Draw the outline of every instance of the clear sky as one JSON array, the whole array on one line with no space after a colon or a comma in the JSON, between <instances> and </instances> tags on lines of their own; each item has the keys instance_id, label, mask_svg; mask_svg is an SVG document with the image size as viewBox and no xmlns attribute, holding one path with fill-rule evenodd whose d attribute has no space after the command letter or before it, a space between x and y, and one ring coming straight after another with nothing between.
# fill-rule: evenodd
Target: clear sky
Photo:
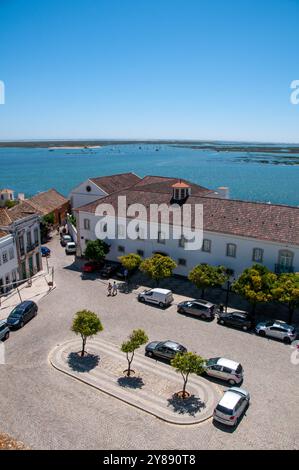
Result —
<instances>
[{"instance_id":1,"label":"clear sky","mask_svg":"<svg viewBox=\"0 0 299 470\"><path fill-rule=\"evenodd\" d=\"M299 78L299 0L0 0L0 79L5 83L6 101L0 108L0 139L111 138L143 139L170 138L299 142L299 107L290 103L290 83Z\"/></svg>"}]
</instances>

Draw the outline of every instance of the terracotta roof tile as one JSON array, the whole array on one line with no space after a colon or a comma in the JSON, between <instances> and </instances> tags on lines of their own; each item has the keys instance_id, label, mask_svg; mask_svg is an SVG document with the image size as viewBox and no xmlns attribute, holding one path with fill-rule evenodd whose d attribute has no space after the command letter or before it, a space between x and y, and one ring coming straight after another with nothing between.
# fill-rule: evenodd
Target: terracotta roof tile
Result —
<instances>
[{"instance_id":1,"label":"terracotta roof tile","mask_svg":"<svg viewBox=\"0 0 299 470\"><path fill-rule=\"evenodd\" d=\"M134 185L139 181L140 181L140 177L135 174L130 172L131 173L125 173L99 177L89 179L102 189L108 194L110 194L116 191L123 189L128 188Z\"/></svg>"},{"instance_id":2,"label":"terracotta roof tile","mask_svg":"<svg viewBox=\"0 0 299 470\"><path fill-rule=\"evenodd\" d=\"M65 204L68 203L68 199L66 198L54 189L49 190L38 194L26 201L30 204L42 215L46 215L52 212L56 209L58 209Z\"/></svg>"},{"instance_id":3,"label":"terracotta roof tile","mask_svg":"<svg viewBox=\"0 0 299 470\"><path fill-rule=\"evenodd\" d=\"M193 204L202 204L204 217L204 230L249 238L299 245L299 208L281 205L268 204L216 198L207 196L195 196L192 191L192 196L188 196L187 203ZM166 193L143 190L136 190L136 186L128 190L118 192L82 207L77 210L81 211L94 213L97 207L101 203L110 203L117 211L117 201L118 196L126 196L128 205L135 203L140 203L147 207L152 203L157 204L167 203L169 206L171 198L171 191Z\"/></svg>"}]
</instances>

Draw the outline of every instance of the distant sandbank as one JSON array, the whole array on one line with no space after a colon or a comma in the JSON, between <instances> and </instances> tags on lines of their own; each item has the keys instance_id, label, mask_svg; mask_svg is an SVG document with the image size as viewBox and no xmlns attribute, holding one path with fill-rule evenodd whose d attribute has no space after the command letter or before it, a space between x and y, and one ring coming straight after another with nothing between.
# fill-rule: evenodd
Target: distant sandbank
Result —
<instances>
[{"instance_id":1,"label":"distant sandbank","mask_svg":"<svg viewBox=\"0 0 299 470\"><path fill-rule=\"evenodd\" d=\"M82 149L94 149L101 148L100 144L95 146L58 146L48 147L49 150L65 150Z\"/></svg>"}]
</instances>

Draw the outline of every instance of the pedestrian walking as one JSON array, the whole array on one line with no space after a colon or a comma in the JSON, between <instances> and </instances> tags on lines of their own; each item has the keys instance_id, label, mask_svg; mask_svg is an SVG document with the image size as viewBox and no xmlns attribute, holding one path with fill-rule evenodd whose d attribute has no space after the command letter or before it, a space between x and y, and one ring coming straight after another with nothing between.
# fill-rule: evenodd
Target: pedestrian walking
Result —
<instances>
[{"instance_id":1,"label":"pedestrian walking","mask_svg":"<svg viewBox=\"0 0 299 470\"><path fill-rule=\"evenodd\" d=\"M112 290L112 286L110 282L109 281L107 289L108 292L108 296L111 296Z\"/></svg>"},{"instance_id":2,"label":"pedestrian walking","mask_svg":"<svg viewBox=\"0 0 299 470\"><path fill-rule=\"evenodd\" d=\"M112 288L112 294L113 296L117 295L117 285L115 281L114 282Z\"/></svg>"}]
</instances>

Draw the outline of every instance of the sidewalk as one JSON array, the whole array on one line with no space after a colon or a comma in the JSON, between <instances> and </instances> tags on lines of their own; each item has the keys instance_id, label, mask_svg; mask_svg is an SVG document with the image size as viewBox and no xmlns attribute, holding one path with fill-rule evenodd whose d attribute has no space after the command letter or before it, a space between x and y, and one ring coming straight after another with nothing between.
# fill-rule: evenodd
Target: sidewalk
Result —
<instances>
[{"instance_id":1,"label":"sidewalk","mask_svg":"<svg viewBox=\"0 0 299 470\"><path fill-rule=\"evenodd\" d=\"M0 314L0 320L6 319L11 310L22 301L28 300L32 300L37 304L41 299L47 295L56 287L55 282L53 286L48 286L48 281L51 281L51 275L44 271L41 271L32 278L32 285L29 287L27 282L26 282L18 287L19 293L18 293L16 288L6 295L1 297Z\"/></svg>"},{"instance_id":2,"label":"sidewalk","mask_svg":"<svg viewBox=\"0 0 299 470\"><path fill-rule=\"evenodd\" d=\"M54 368L78 380L111 396L167 422L178 425L194 425L210 419L214 409L221 395L220 391L215 384L204 378L197 376L190 376L187 386L187 391L192 395L184 400L177 398L175 394L182 389L182 377L168 364L146 357L139 353L135 354L132 369L136 372L130 377L126 377L124 371L127 367L126 355L121 352L119 347L103 340L98 341L90 340L87 345L88 354L82 358L78 353L81 349L81 341L76 339L64 343L55 347L50 354L49 359Z\"/></svg>"}]
</instances>

